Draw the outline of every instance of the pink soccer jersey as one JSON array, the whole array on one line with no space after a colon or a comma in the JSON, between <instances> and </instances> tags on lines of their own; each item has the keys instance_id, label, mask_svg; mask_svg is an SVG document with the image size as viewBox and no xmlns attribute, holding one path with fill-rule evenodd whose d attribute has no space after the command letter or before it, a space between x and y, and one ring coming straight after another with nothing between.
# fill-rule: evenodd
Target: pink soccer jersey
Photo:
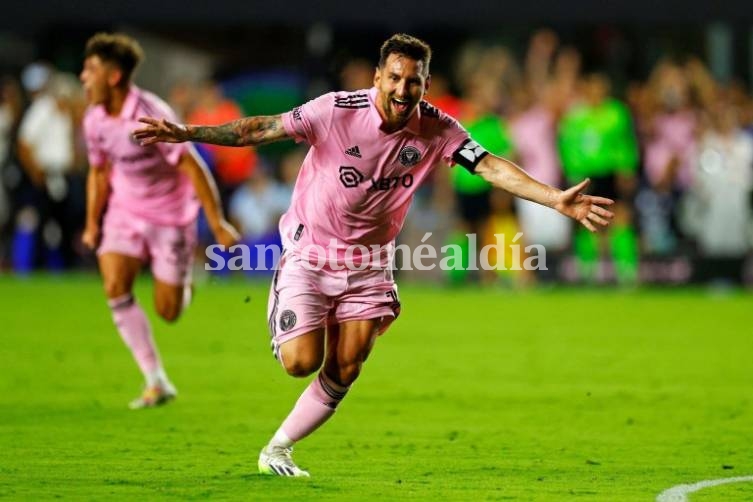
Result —
<instances>
[{"instance_id":1,"label":"pink soccer jersey","mask_svg":"<svg viewBox=\"0 0 753 502\"><path fill-rule=\"evenodd\" d=\"M180 157L191 149L189 145L164 143L143 147L131 136L131 132L143 125L136 120L143 115L175 121L175 115L166 103L152 93L131 86L119 116L110 116L103 105L88 107L83 123L88 150L89 163L94 168L101 168L108 164L111 168L111 193L108 203L109 209L133 214L158 225L184 225L196 219L199 205L189 178L176 168Z\"/></svg>"},{"instance_id":2,"label":"pink soccer jersey","mask_svg":"<svg viewBox=\"0 0 753 502\"><path fill-rule=\"evenodd\" d=\"M285 131L298 142L305 141L312 146L304 161L295 186L291 206L281 219L280 230L284 247L301 250L319 248L330 250L333 240L337 249L328 258L336 258L337 265L346 265L346 248L361 244L371 251L376 244L388 251L377 256L369 253L369 262L385 265L395 238L401 229L416 190L441 160L450 165L463 158L473 166L485 155L456 120L425 102L421 102L404 128L389 135L380 129L383 121L375 105L377 88L359 91L328 93L282 115ZM352 262L361 263L363 259L357 251Z\"/></svg>"}]
</instances>

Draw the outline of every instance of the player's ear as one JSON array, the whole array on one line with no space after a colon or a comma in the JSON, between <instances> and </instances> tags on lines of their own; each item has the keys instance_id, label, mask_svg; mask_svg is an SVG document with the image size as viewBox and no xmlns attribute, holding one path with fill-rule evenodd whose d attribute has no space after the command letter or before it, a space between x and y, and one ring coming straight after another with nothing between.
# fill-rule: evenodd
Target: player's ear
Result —
<instances>
[{"instance_id":1,"label":"player's ear","mask_svg":"<svg viewBox=\"0 0 753 502\"><path fill-rule=\"evenodd\" d=\"M429 74L426 78L424 86L424 91L426 94L429 90L431 82L431 74Z\"/></svg>"},{"instance_id":2,"label":"player's ear","mask_svg":"<svg viewBox=\"0 0 753 502\"><path fill-rule=\"evenodd\" d=\"M381 73L379 65L375 68L375 72L373 81L373 85L377 88L381 78Z\"/></svg>"},{"instance_id":3,"label":"player's ear","mask_svg":"<svg viewBox=\"0 0 753 502\"><path fill-rule=\"evenodd\" d=\"M120 86L123 75L122 70L116 67L112 67L108 73L107 80L109 86L113 87Z\"/></svg>"}]
</instances>

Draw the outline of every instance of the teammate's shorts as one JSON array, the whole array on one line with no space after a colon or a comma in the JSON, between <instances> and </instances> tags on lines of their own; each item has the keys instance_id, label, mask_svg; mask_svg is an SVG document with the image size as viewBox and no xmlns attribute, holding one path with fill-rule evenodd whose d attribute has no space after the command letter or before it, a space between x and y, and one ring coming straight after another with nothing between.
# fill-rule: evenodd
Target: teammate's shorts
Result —
<instances>
[{"instance_id":1,"label":"teammate's shorts","mask_svg":"<svg viewBox=\"0 0 753 502\"><path fill-rule=\"evenodd\" d=\"M111 209L106 212L102 228L102 239L96 254L115 253L150 261L153 277L165 283L177 286L190 284L194 252L197 241L197 228L195 222L182 226L165 226L152 223L126 212Z\"/></svg>"},{"instance_id":2,"label":"teammate's shorts","mask_svg":"<svg viewBox=\"0 0 753 502\"><path fill-rule=\"evenodd\" d=\"M279 360L279 347L288 340L317 329L347 321L380 319L376 334L381 335L399 314L400 308L396 287L391 270L373 270L369 267L362 271L346 269L336 270L326 266L321 269L311 270L311 266L306 267L298 255L286 250L281 257L279 265L272 282L268 306L268 321L274 354Z\"/></svg>"}]
</instances>

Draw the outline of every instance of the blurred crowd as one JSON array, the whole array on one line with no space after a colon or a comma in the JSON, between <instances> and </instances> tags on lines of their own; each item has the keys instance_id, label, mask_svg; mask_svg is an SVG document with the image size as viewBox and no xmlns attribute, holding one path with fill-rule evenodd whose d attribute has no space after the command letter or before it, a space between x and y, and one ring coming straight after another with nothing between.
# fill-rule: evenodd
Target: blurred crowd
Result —
<instances>
[{"instance_id":1,"label":"blurred crowd","mask_svg":"<svg viewBox=\"0 0 753 502\"><path fill-rule=\"evenodd\" d=\"M522 284L551 279L620 282L703 280L718 276L740 281L753 245L753 100L743 82L716 82L701 59L691 56L658 60L646 80L612 82L609 71L584 64L579 50L560 41L556 33L542 29L532 34L525 52L518 54L499 44L475 42L465 44L449 68L434 67L428 100L458 119L488 151L512 159L539 180L563 188L590 177L590 192L616 199L614 224L607 233L591 234L550 210L506 195L462 169L439 168L418 195L402 240L417 243L425 231L434 231L437 244L456 243L465 250L464 261L474 252L465 234L479 235L478 248L498 235L507 235L506 246L538 244L546 248L549 273L511 272L441 273L440 280ZM88 168L80 125L85 103L76 75L58 72L47 63L32 63L18 75L4 76L0 85L0 267L21 272L42 268L57 270L94 264L78 243L85 216L85 175ZM293 184L305 150L291 149L283 155L268 156L250 149L197 146L215 176L229 216L249 244L278 242L276 222L289 203ZM219 124L253 113L224 96L222 82L177 82L166 98L186 123ZM373 62L352 58L338 71L337 89L354 90L372 86ZM515 268L525 256L503 252L507 268Z\"/></svg>"}]
</instances>

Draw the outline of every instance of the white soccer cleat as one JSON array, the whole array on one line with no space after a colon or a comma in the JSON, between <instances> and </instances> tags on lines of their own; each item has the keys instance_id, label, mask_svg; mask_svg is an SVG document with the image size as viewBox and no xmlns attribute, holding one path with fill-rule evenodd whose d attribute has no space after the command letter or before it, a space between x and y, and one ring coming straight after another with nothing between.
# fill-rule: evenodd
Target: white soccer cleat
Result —
<instances>
[{"instance_id":1,"label":"white soccer cleat","mask_svg":"<svg viewBox=\"0 0 753 502\"><path fill-rule=\"evenodd\" d=\"M299 468L292 459L292 448L286 448L281 446L269 445L261 450L258 462L258 466L260 474L294 477L310 477L309 473Z\"/></svg>"},{"instance_id":2,"label":"white soccer cleat","mask_svg":"<svg viewBox=\"0 0 753 502\"><path fill-rule=\"evenodd\" d=\"M129 408L134 410L139 409L152 408L166 404L177 396L177 390L170 382L160 384L146 387L143 392L142 395L129 403Z\"/></svg>"}]
</instances>

